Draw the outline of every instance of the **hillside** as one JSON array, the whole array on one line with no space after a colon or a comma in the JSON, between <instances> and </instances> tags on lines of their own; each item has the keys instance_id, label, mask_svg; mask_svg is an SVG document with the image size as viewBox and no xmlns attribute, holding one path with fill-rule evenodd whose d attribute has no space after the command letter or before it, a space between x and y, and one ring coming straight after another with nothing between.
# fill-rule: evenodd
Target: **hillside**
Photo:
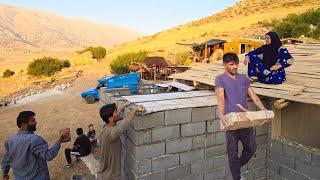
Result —
<instances>
[{"instance_id":1,"label":"hillside","mask_svg":"<svg viewBox=\"0 0 320 180\"><path fill-rule=\"evenodd\" d=\"M176 43L189 43L200 42L214 38L230 39L240 37L250 37L259 35L263 35L268 31L270 27L264 27L262 22L267 22L271 23L275 20L279 20L292 13L301 13L311 8L315 8L320 7L320 1L316 0L243 0L232 6L222 11L207 17L181 25L171 29L128 43L122 45L112 49L108 55L109 58L113 58L120 53L141 50L146 50L158 55L162 55L170 58L171 57L178 52L189 50L191 49L187 46L176 45Z\"/></svg>"},{"instance_id":2,"label":"hillside","mask_svg":"<svg viewBox=\"0 0 320 180\"><path fill-rule=\"evenodd\" d=\"M108 48L118 44L133 40L141 36L141 34L128 29L111 25L101 24L94 23L86 20L70 19L44 12L6 5L0 3L0 60L15 59L22 59L26 56L36 56L39 54L52 54L63 55L73 51L76 48L91 45L101 45Z\"/></svg>"}]
</instances>

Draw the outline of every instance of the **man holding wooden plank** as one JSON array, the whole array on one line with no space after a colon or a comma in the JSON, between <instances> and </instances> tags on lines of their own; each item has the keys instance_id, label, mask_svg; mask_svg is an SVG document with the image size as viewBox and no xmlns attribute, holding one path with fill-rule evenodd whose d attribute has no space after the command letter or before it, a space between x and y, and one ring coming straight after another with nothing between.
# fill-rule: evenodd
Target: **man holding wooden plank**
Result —
<instances>
[{"instance_id":1,"label":"man holding wooden plank","mask_svg":"<svg viewBox=\"0 0 320 180\"><path fill-rule=\"evenodd\" d=\"M228 53L223 56L223 63L225 68L225 72L217 76L215 80L215 90L217 98L220 118L220 125L227 128L230 124L225 115L232 112L243 112L245 108L248 109L248 105L247 96L249 95L255 104L262 110L266 109L259 98L254 92L250 86L250 82L247 76L243 74L238 74L237 70L239 65L239 59L237 55L233 53ZM256 143L255 139L254 130L251 126L250 128L245 128L233 130L227 130L226 132L227 146L229 165L232 175L234 180L240 180L241 178L240 168L247 163L256 152ZM242 154L238 158L238 142L241 141L243 148Z\"/></svg>"}]
</instances>

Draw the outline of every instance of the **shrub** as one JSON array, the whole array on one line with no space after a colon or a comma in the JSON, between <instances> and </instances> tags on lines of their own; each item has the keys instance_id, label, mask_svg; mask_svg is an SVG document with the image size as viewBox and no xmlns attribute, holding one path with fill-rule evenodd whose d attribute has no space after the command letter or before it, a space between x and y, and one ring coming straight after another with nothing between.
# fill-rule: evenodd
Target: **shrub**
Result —
<instances>
[{"instance_id":1,"label":"shrub","mask_svg":"<svg viewBox=\"0 0 320 180\"><path fill-rule=\"evenodd\" d=\"M118 74L120 74L127 73L129 67L132 62L141 62L147 57L148 53L147 51L138 51L140 52L135 52L125 53L116 57L115 59L111 61L110 66L111 70Z\"/></svg>"},{"instance_id":2,"label":"shrub","mask_svg":"<svg viewBox=\"0 0 320 180\"><path fill-rule=\"evenodd\" d=\"M62 67L65 68L69 68L71 65L69 60L61 60L60 62Z\"/></svg>"},{"instance_id":3,"label":"shrub","mask_svg":"<svg viewBox=\"0 0 320 180\"><path fill-rule=\"evenodd\" d=\"M83 50L78 52L80 54L84 53L85 52L90 51L92 54L92 58L97 59L103 59L106 55L106 49L100 46L96 47L88 47Z\"/></svg>"},{"instance_id":4,"label":"shrub","mask_svg":"<svg viewBox=\"0 0 320 180\"><path fill-rule=\"evenodd\" d=\"M9 70L11 69L6 69L3 73L3 77L2 75L3 78L7 78L14 75L15 73L16 72Z\"/></svg>"},{"instance_id":5,"label":"shrub","mask_svg":"<svg viewBox=\"0 0 320 180\"><path fill-rule=\"evenodd\" d=\"M57 59L55 59L51 57L44 57L40 59L36 59L28 65L27 72L29 75L40 76L46 76L48 77L61 70L62 68L61 62Z\"/></svg>"},{"instance_id":6,"label":"shrub","mask_svg":"<svg viewBox=\"0 0 320 180\"><path fill-rule=\"evenodd\" d=\"M181 52L183 53L178 53L175 57L175 64L178 65L185 65L187 60L191 60L192 62L192 59L190 57L190 52Z\"/></svg>"}]
</instances>

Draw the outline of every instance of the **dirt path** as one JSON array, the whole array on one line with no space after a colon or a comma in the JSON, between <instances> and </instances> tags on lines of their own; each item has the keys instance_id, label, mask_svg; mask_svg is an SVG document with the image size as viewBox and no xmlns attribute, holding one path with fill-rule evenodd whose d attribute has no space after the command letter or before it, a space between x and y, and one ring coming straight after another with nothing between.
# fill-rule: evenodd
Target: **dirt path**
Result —
<instances>
[{"instance_id":1,"label":"dirt path","mask_svg":"<svg viewBox=\"0 0 320 180\"><path fill-rule=\"evenodd\" d=\"M65 93L56 97L52 97L48 99L42 99L38 101L16 107L8 107L0 109L0 120L1 124L0 129L1 136L0 137L0 158L2 161L3 153L3 144L5 140L16 133L18 129L16 125L16 118L19 112L25 110L30 110L36 112L37 129L36 134L40 135L46 139L51 147L58 137L59 129L66 127L70 127L72 132L72 142L76 137L75 128L82 127L86 133L87 132L89 123L95 124L98 134L100 129L100 119L98 114L99 104L98 102L93 104L87 104L81 99L80 94L82 91L96 86L96 79L107 72L109 71L100 64L85 71L84 76L76 80L71 88L65 91ZM59 180L64 179L70 179L72 173L81 174L89 172L82 162L78 163L74 162L74 167L69 169L65 169L66 161L64 155L64 148L73 146L71 142L63 144L57 157L48 163L51 178Z\"/></svg>"}]
</instances>

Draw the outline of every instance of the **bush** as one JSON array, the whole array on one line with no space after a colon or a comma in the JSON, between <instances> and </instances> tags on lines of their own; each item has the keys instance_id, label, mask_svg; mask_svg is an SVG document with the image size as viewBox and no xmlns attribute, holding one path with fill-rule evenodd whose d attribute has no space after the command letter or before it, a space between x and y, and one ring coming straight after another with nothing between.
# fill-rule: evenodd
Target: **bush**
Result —
<instances>
[{"instance_id":1,"label":"bush","mask_svg":"<svg viewBox=\"0 0 320 180\"><path fill-rule=\"evenodd\" d=\"M306 12L299 15L293 14L288 15L286 18L279 22L274 26L274 30L278 33L280 37L284 38L289 37L293 37L297 38L303 35L311 37L318 39L320 38L318 33L320 26L319 28L320 20L320 8L316 9L317 10L312 9L307 11ZM317 25L317 29L313 30L310 27L311 23L313 25Z\"/></svg>"},{"instance_id":2,"label":"bush","mask_svg":"<svg viewBox=\"0 0 320 180\"><path fill-rule=\"evenodd\" d=\"M69 60L61 60L60 62L62 67L65 68L69 68L71 65Z\"/></svg>"},{"instance_id":3,"label":"bush","mask_svg":"<svg viewBox=\"0 0 320 180\"><path fill-rule=\"evenodd\" d=\"M111 61L110 66L111 70L118 74L120 74L127 73L129 67L132 62L141 62L147 57L148 53L147 51L140 51L138 52L132 52L123 54L118 56L113 60Z\"/></svg>"},{"instance_id":4,"label":"bush","mask_svg":"<svg viewBox=\"0 0 320 180\"><path fill-rule=\"evenodd\" d=\"M106 49L100 46L96 47L88 47L78 53L81 54L85 52L90 51L92 54L92 58L97 59L103 59L106 55Z\"/></svg>"},{"instance_id":5,"label":"bush","mask_svg":"<svg viewBox=\"0 0 320 180\"><path fill-rule=\"evenodd\" d=\"M56 59L49 57L43 57L45 58L37 59L36 59L28 65L27 72L29 75L40 76L46 76L48 77L61 70L62 68L61 62L57 59Z\"/></svg>"},{"instance_id":6,"label":"bush","mask_svg":"<svg viewBox=\"0 0 320 180\"><path fill-rule=\"evenodd\" d=\"M175 57L175 64L178 65L185 65L187 60L191 60L192 62L192 59L190 57L190 52L184 52L177 54Z\"/></svg>"},{"instance_id":7,"label":"bush","mask_svg":"<svg viewBox=\"0 0 320 180\"><path fill-rule=\"evenodd\" d=\"M3 72L3 76L1 77L6 78L7 78L15 74L15 72L10 70L11 69L7 69Z\"/></svg>"}]
</instances>

